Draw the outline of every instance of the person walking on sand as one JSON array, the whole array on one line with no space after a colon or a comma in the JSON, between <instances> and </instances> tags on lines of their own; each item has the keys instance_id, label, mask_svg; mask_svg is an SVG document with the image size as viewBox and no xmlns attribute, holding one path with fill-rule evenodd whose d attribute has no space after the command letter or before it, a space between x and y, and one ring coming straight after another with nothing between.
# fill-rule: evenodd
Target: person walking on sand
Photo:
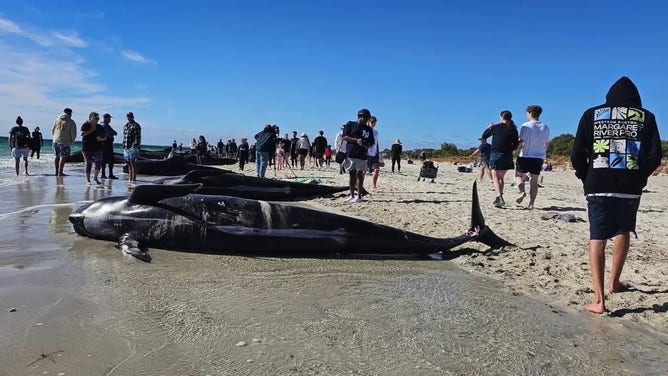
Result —
<instances>
[{"instance_id":1,"label":"person walking on sand","mask_svg":"<svg viewBox=\"0 0 668 376\"><path fill-rule=\"evenodd\" d=\"M500 123L496 124L491 124L483 133L481 138L493 137L491 146L490 157L490 168L492 172L492 179L495 191L497 195L493 203L494 207L501 208L505 206L505 201L503 197L504 187L504 179L505 175L508 170L514 169L513 157L512 153L518 147L519 137L517 128L512 119L512 112L505 110L500 113Z\"/></svg>"},{"instance_id":2,"label":"person walking on sand","mask_svg":"<svg viewBox=\"0 0 668 376\"><path fill-rule=\"evenodd\" d=\"M42 134L39 127L35 127L30 140L30 150L31 148L30 158L32 158L36 154L38 161L40 158L40 152L44 142Z\"/></svg>"},{"instance_id":3,"label":"person walking on sand","mask_svg":"<svg viewBox=\"0 0 668 376\"><path fill-rule=\"evenodd\" d=\"M580 119L571 154L571 162L577 176L582 182L587 202L590 232L589 237L589 258L594 294L593 303L584 306L585 310L599 315L606 311L604 288L605 250L607 239L614 238L614 244L609 293L623 292L629 286L619 281L630 246L630 232L635 234L636 218L641 196L649 177L660 164L663 156L661 142L655 116L652 112L642 107L641 98L636 85L625 75L615 82L607 92L605 104L587 109Z\"/></svg>"},{"instance_id":4,"label":"person walking on sand","mask_svg":"<svg viewBox=\"0 0 668 376\"><path fill-rule=\"evenodd\" d=\"M520 194L516 201L520 205L526 196L524 178L527 173L529 174L529 194L530 198L528 208L533 210L538 191L538 181L542 166L546 156L547 147L549 143L550 137L549 129L547 125L539 120L542 110L541 106L535 105L527 106L527 117L528 121L521 125L519 136L519 144L520 152L516 162L515 180Z\"/></svg>"},{"instance_id":5,"label":"person walking on sand","mask_svg":"<svg viewBox=\"0 0 668 376\"><path fill-rule=\"evenodd\" d=\"M491 148L490 144L486 142L486 138L479 138L480 144L478 148L470 155L470 158L474 158L479 153L481 161L480 166L481 168L479 180L481 183L485 173L489 177L490 181L493 181L492 175L489 166L489 160Z\"/></svg>"},{"instance_id":6,"label":"person walking on sand","mask_svg":"<svg viewBox=\"0 0 668 376\"><path fill-rule=\"evenodd\" d=\"M103 143L106 139L105 131L98 123L100 119L98 112L90 112L88 120L81 125L82 147L82 152L85 163L85 171L87 184L91 186L91 181L90 177L93 164L94 164L94 181L99 185L101 183L98 177L100 173L102 164L102 153Z\"/></svg>"},{"instance_id":7,"label":"person walking on sand","mask_svg":"<svg viewBox=\"0 0 668 376\"><path fill-rule=\"evenodd\" d=\"M60 116L56 120L52 128L52 138L55 157L54 161L55 167L55 176L67 176L63 171L67 156L69 158L71 151L71 145L75 142L77 134L77 128L76 124L72 119L73 110L69 108L65 108Z\"/></svg>"},{"instance_id":8,"label":"person walking on sand","mask_svg":"<svg viewBox=\"0 0 668 376\"><path fill-rule=\"evenodd\" d=\"M358 112L358 117L357 121L349 121L345 126L343 134L343 138L347 143L346 160L344 163L349 174L349 182L351 195L345 202L353 204L363 202L362 198L364 177L367 169L368 150L375 142L372 128L367 124L372 115L368 109L363 109ZM357 191L357 197L355 197L355 191Z\"/></svg>"},{"instance_id":9,"label":"person walking on sand","mask_svg":"<svg viewBox=\"0 0 668 376\"><path fill-rule=\"evenodd\" d=\"M327 140L324 135L324 131L320 130L319 135L314 138L313 145L313 153L315 161L316 166L320 169L323 167L324 157L325 150L327 146Z\"/></svg>"},{"instance_id":10,"label":"person walking on sand","mask_svg":"<svg viewBox=\"0 0 668 376\"><path fill-rule=\"evenodd\" d=\"M123 141L124 157L128 166L128 182L132 184L136 183L137 167L136 169L137 160L141 146L141 125L135 121L133 112L129 112L126 114L127 122L124 126L123 135Z\"/></svg>"},{"instance_id":11,"label":"person walking on sand","mask_svg":"<svg viewBox=\"0 0 668 376\"><path fill-rule=\"evenodd\" d=\"M256 134L254 138L256 139L256 173L257 177L265 177L267 167L269 163L270 156L276 152L276 134L271 124L267 124L262 131Z\"/></svg>"},{"instance_id":12,"label":"person walking on sand","mask_svg":"<svg viewBox=\"0 0 668 376\"><path fill-rule=\"evenodd\" d=\"M306 133L302 133L301 137L297 143L297 150L298 152L300 169L304 171L305 164L305 160L311 149L311 144Z\"/></svg>"},{"instance_id":13,"label":"person walking on sand","mask_svg":"<svg viewBox=\"0 0 668 376\"><path fill-rule=\"evenodd\" d=\"M380 157L378 136L378 132L375 128L377 123L377 118L372 115L368 121L368 125L373 129L374 144L368 149L368 153L367 166L372 174L372 190L375 191L377 190L377 182L379 177L380 165Z\"/></svg>"},{"instance_id":14,"label":"person walking on sand","mask_svg":"<svg viewBox=\"0 0 668 376\"><path fill-rule=\"evenodd\" d=\"M15 167L16 175L19 176L19 167L21 157L24 161L25 175L29 175L28 170L28 160L30 137L30 132L28 128L23 126L23 119L19 115L15 122L16 126L12 127L9 133L9 145L12 156L15 160Z\"/></svg>"},{"instance_id":15,"label":"person walking on sand","mask_svg":"<svg viewBox=\"0 0 668 376\"><path fill-rule=\"evenodd\" d=\"M118 134L111 125L111 121L112 117L109 113L105 113L102 119L103 121L100 125L105 132L106 140L102 142L102 168L101 177L105 180L107 177L105 170L108 165L109 172L108 179L119 179L113 174L114 160L114 147L113 149L114 137ZM176 147L172 146L172 153Z\"/></svg>"},{"instance_id":16,"label":"person walking on sand","mask_svg":"<svg viewBox=\"0 0 668 376\"><path fill-rule=\"evenodd\" d=\"M297 136L297 131L293 131L292 134L292 138L290 138L290 163L291 167L295 168L297 167L298 157L298 145L299 139Z\"/></svg>"},{"instance_id":17,"label":"person walking on sand","mask_svg":"<svg viewBox=\"0 0 668 376\"><path fill-rule=\"evenodd\" d=\"M398 138L393 145L391 147L391 155L392 171L394 174L395 168L395 164L396 162L397 172L400 173L401 166L401 162L402 144L401 142Z\"/></svg>"},{"instance_id":18,"label":"person walking on sand","mask_svg":"<svg viewBox=\"0 0 668 376\"><path fill-rule=\"evenodd\" d=\"M238 148L238 153L237 157L239 162L239 170L243 172L245 164L248 163L250 148L249 150L249 145L247 141L247 138L242 138L240 144Z\"/></svg>"}]
</instances>

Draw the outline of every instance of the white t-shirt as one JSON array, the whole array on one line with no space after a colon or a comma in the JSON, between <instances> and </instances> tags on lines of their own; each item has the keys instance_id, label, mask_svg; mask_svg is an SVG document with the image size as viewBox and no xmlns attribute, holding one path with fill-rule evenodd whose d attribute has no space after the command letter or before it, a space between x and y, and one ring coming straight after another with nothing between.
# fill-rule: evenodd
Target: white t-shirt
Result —
<instances>
[{"instance_id":1,"label":"white t-shirt","mask_svg":"<svg viewBox=\"0 0 668 376\"><path fill-rule=\"evenodd\" d=\"M549 129L547 125L540 121L530 121L525 123L521 127L519 137L523 142L522 149L519 155L520 157L545 159L547 146L550 140Z\"/></svg>"},{"instance_id":2,"label":"white t-shirt","mask_svg":"<svg viewBox=\"0 0 668 376\"><path fill-rule=\"evenodd\" d=\"M374 138L375 142L373 146L368 149L368 156L371 157L375 157L378 153L379 149L378 140L378 131L374 129L373 128Z\"/></svg>"}]
</instances>

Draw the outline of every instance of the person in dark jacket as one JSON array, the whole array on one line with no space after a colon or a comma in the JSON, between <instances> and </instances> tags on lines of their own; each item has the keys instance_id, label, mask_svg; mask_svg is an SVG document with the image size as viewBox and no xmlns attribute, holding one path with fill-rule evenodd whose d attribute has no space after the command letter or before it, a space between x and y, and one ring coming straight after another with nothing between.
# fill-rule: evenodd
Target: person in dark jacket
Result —
<instances>
[{"instance_id":1,"label":"person in dark jacket","mask_svg":"<svg viewBox=\"0 0 668 376\"><path fill-rule=\"evenodd\" d=\"M395 169L395 162L397 167L397 172L400 172L401 166L400 164L401 160L402 146L401 142L398 138L393 145L392 144L391 149L392 173Z\"/></svg>"},{"instance_id":2,"label":"person in dark jacket","mask_svg":"<svg viewBox=\"0 0 668 376\"><path fill-rule=\"evenodd\" d=\"M274 128L269 124L264 127L264 130L255 135L256 142L255 146L256 150L256 169L258 177L265 177L266 170L269 162L270 156L274 154L276 149L276 134Z\"/></svg>"},{"instance_id":3,"label":"person in dark jacket","mask_svg":"<svg viewBox=\"0 0 668 376\"><path fill-rule=\"evenodd\" d=\"M591 273L594 290L594 301L584 307L587 311L599 314L606 312L603 288L605 264L605 250L607 239L614 238L614 247L609 292L616 293L625 290L628 286L620 282L620 277L629 248L631 231L635 234L636 217L641 195L649 177L660 164L662 157L661 142L654 114L643 107L638 89L628 77L622 77L612 85L607 94L605 103L586 110L580 120L571 155L571 161L577 177L582 181L587 203L590 228L589 255Z\"/></svg>"},{"instance_id":4,"label":"person in dark jacket","mask_svg":"<svg viewBox=\"0 0 668 376\"><path fill-rule=\"evenodd\" d=\"M519 146L519 136L517 128L512 119L512 112L505 110L500 113L500 118L501 122L497 124L491 124L483 133L481 138L485 139L492 136L492 140L489 159L489 166L492 173L492 179L495 191L497 195L493 203L495 207L500 208L504 206L505 202L503 198L504 184L504 177L507 171L515 168L513 161L513 151Z\"/></svg>"},{"instance_id":5,"label":"person in dark jacket","mask_svg":"<svg viewBox=\"0 0 668 376\"><path fill-rule=\"evenodd\" d=\"M31 148L30 158L34 158L33 157L36 152L37 158L38 159L40 159L40 152L44 142L43 141L43 137L39 127L35 127L34 131L32 132L32 136L30 139L30 150Z\"/></svg>"},{"instance_id":6,"label":"person in dark jacket","mask_svg":"<svg viewBox=\"0 0 668 376\"><path fill-rule=\"evenodd\" d=\"M114 149L113 145L114 141L114 136L118 135L111 125L111 121L112 117L109 113L105 113L102 118L103 122L99 124L102 129L104 129L106 137L106 140L102 142L102 162L101 177L104 179L108 178L105 172L107 165L109 169L108 179L119 179L113 174L114 160Z\"/></svg>"}]
</instances>

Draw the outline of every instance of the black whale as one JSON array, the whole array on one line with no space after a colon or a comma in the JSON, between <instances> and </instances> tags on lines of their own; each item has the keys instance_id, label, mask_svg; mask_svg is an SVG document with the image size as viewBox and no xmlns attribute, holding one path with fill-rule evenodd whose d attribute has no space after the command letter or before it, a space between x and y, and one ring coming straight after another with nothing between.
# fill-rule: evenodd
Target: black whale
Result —
<instances>
[{"instance_id":1,"label":"black whale","mask_svg":"<svg viewBox=\"0 0 668 376\"><path fill-rule=\"evenodd\" d=\"M296 206L224 196L215 196L192 194L197 185L139 185L130 197L114 197L104 198L76 209L69 217L77 234L97 239L112 241L126 240L126 252L141 259L149 258L139 247L153 247L183 251L222 254L283 255L297 255L318 256L330 254L429 254L447 250L469 241L478 241L495 248L510 244L497 236L485 225L474 182L473 186L471 228L464 234L450 238L434 238L354 218Z\"/></svg>"}]
</instances>

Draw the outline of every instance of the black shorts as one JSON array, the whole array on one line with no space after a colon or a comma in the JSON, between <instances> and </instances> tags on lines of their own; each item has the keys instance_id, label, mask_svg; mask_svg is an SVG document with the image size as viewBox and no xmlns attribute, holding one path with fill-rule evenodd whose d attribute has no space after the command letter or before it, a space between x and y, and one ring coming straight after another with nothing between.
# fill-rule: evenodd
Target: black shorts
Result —
<instances>
[{"instance_id":1,"label":"black shorts","mask_svg":"<svg viewBox=\"0 0 668 376\"><path fill-rule=\"evenodd\" d=\"M599 196L587 196L588 210L588 215L590 226L590 240L606 240L622 233L631 232L635 233L636 219L639 206L640 198L633 199Z\"/></svg>"},{"instance_id":2,"label":"black shorts","mask_svg":"<svg viewBox=\"0 0 668 376\"><path fill-rule=\"evenodd\" d=\"M516 172L521 173L529 173L535 175L539 175L542 169L543 159L537 158L518 157L516 163L517 164L516 168Z\"/></svg>"},{"instance_id":3,"label":"black shorts","mask_svg":"<svg viewBox=\"0 0 668 376\"><path fill-rule=\"evenodd\" d=\"M308 153L308 149L298 149L298 154L301 156L306 156Z\"/></svg>"}]
</instances>

